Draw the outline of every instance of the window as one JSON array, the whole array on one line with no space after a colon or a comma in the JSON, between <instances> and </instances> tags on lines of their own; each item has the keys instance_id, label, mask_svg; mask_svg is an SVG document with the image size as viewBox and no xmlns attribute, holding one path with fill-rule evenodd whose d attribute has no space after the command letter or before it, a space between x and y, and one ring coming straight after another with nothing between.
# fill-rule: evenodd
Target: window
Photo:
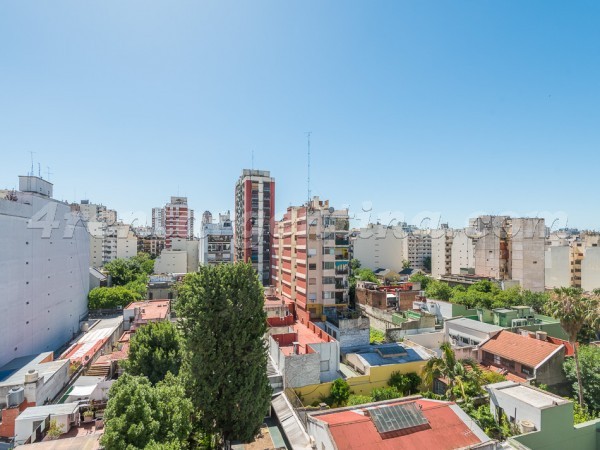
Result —
<instances>
[{"instance_id":1,"label":"window","mask_svg":"<svg viewBox=\"0 0 600 450\"><path fill-rule=\"evenodd\" d=\"M521 372L524 374L529 375L533 375L533 373L534 369L530 367L523 365L521 367Z\"/></svg>"},{"instance_id":2,"label":"window","mask_svg":"<svg viewBox=\"0 0 600 450\"><path fill-rule=\"evenodd\" d=\"M323 247L323 254L326 255L334 255L335 253L335 249L332 247Z\"/></svg>"},{"instance_id":3,"label":"window","mask_svg":"<svg viewBox=\"0 0 600 450\"><path fill-rule=\"evenodd\" d=\"M320 370L321 372L325 372L329 371L329 360L325 360L320 362Z\"/></svg>"},{"instance_id":4,"label":"window","mask_svg":"<svg viewBox=\"0 0 600 450\"><path fill-rule=\"evenodd\" d=\"M495 364L499 365L501 364L501 360L500 356L497 355L493 355L493 359Z\"/></svg>"},{"instance_id":5,"label":"window","mask_svg":"<svg viewBox=\"0 0 600 450\"><path fill-rule=\"evenodd\" d=\"M330 291L323 291L322 296L323 294L323 299L330 299L334 298L334 292Z\"/></svg>"},{"instance_id":6,"label":"window","mask_svg":"<svg viewBox=\"0 0 600 450\"><path fill-rule=\"evenodd\" d=\"M323 270L330 270L335 268L335 264L332 260L331 262L323 262L322 265Z\"/></svg>"},{"instance_id":7,"label":"window","mask_svg":"<svg viewBox=\"0 0 600 450\"><path fill-rule=\"evenodd\" d=\"M315 285L316 283L316 278L309 278L309 285Z\"/></svg>"},{"instance_id":8,"label":"window","mask_svg":"<svg viewBox=\"0 0 600 450\"><path fill-rule=\"evenodd\" d=\"M309 270L316 270L316 263L309 263Z\"/></svg>"},{"instance_id":9,"label":"window","mask_svg":"<svg viewBox=\"0 0 600 450\"><path fill-rule=\"evenodd\" d=\"M335 277L323 277L322 280L322 284L335 284Z\"/></svg>"}]
</instances>

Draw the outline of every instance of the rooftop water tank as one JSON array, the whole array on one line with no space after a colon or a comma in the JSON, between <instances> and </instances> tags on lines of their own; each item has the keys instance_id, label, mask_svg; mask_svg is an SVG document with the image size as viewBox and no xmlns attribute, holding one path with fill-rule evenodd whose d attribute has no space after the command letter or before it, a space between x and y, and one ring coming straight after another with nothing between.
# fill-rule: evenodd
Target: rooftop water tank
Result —
<instances>
[{"instance_id":1,"label":"rooftop water tank","mask_svg":"<svg viewBox=\"0 0 600 450\"><path fill-rule=\"evenodd\" d=\"M534 423L528 420L520 420L519 422L521 430L523 434L528 433L535 431L535 427Z\"/></svg>"},{"instance_id":2,"label":"rooftop water tank","mask_svg":"<svg viewBox=\"0 0 600 450\"><path fill-rule=\"evenodd\" d=\"M20 405L24 401L25 397L25 392L23 387L13 387L8 391L7 398L7 406L8 408Z\"/></svg>"},{"instance_id":3,"label":"rooftop water tank","mask_svg":"<svg viewBox=\"0 0 600 450\"><path fill-rule=\"evenodd\" d=\"M39 375L38 371L33 369L30 369L25 375L24 379L25 383L33 383L38 381Z\"/></svg>"}]
</instances>

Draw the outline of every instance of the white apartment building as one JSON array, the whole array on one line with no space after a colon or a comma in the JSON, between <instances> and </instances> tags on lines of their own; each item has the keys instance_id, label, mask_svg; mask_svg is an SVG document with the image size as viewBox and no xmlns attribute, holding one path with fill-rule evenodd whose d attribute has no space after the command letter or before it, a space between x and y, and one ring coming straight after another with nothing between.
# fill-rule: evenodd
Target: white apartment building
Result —
<instances>
[{"instance_id":1,"label":"white apartment building","mask_svg":"<svg viewBox=\"0 0 600 450\"><path fill-rule=\"evenodd\" d=\"M74 209L78 210L81 214L84 220L90 222L104 222L110 224L115 224L117 221L117 213L115 210L109 209L105 206L101 204L94 204L89 202L89 200L82 200L79 204L72 205Z\"/></svg>"},{"instance_id":2,"label":"white apartment building","mask_svg":"<svg viewBox=\"0 0 600 450\"><path fill-rule=\"evenodd\" d=\"M200 245L200 264L212 264L231 263L233 260L233 228L229 210L226 214L219 214L219 219L217 223L213 223L212 215L209 211L205 211L202 218Z\"/></svg>"},{"instance_id":3,"label":"white apartment building","mask_svg":"<svg viewBox=\"0 0 600 450\"><path fill-rule=\"evenodd\" d=\"M152 210L152 224L153 234L160 237L164 237L166 232L166 226L165 211L163 207L153 207Z\"/></svg>"},{"instance_id":4,"label":"white apartment building","mask_svg":"<svg viewBox=\"0 0 600 450\"><path fill-rule=\"evenodd\" d=\"M87 298L89 283L89 263L90 241L85 225L67 203L60 202L52 198L53 184L36 176L20 176L19 181L19 191L0 191L0 287L0 329L2 333L0 348L0 367L15 358L58 349L79 331L81 321L87 313Z\"/></svg>"},{"instance_id":5,"label":"white apartment building","mask_svg":"<svg viewBox=\"0 0 600 450\"><path fill-rule=\"evenodd\" d=\"M403 262L408 261L411 268L425 270L425 259L432 256L432 236L428 230L411 229L401 226L387 226L379 224L370 224L365 228L361 228L353 239L353 257L360 260L362 266L372 269L383 268L399 272L403 269Z\"/></svg>"},{"instance_id":6,"label":"white apartment building","mask_svg":"<svg viewBox=\"0 0 600 450\"><path fill-rule=\"evenodd\" d=\"M138 239L129 224L117 223L111 226L105 222L88 222L87 224L90 235L90 260L89 264L93 267L101 267L105 264L115 259L120 258L128 259L137 255L138 247Z\"/></svg>"}]
</instances>

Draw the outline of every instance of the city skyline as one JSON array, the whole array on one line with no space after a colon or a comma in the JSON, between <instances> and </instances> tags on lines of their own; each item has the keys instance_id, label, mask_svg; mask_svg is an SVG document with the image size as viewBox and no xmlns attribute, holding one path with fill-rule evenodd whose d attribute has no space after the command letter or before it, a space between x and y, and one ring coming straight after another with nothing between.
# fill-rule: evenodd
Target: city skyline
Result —
<instances>
[{"instance_id":1,"label":"city skyline","mask_svg":"<svg viewBox=\"0 0 600 450\"><path fill-rule=\"evenodd\" d=\"M34 151L34 173L46 177L49 165L56 198L71 201L86 199L116 209L124 220L150 218L151 208L165 203L173 195L187 196L194 211L233 211L235 181L244 168L268 169L279 183L276 218L280 219L288 206L307 201L306 131L312 131L311 192L364 220L379 221L401 220L418 225L425 217L460 228L480 213L538 217L581 229L600 229L600 212L591 208L599 184L592 170L600 163L598 113L600 65L591 56L600 51L599 6L593 2L570 8L549 7L548 2L470 4L467 9L447 4L383 3L374 9L358 3L280 5L268 2L230 8L225 4L144 4L132 2L110 8L66 2L31 7L9 1L0 7L0 38L12 46L4 48L0 110L0 146L5 157L0 168L0 187L13 188L19 175L28 173Z\"/></svg>"}]
</instances>

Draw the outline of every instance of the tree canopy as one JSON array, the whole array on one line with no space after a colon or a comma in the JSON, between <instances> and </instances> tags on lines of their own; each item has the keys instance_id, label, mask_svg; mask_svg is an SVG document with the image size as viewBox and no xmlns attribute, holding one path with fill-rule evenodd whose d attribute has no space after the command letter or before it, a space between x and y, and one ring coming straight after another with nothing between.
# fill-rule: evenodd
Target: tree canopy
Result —
<instances>
[{"instance_id":1,"label":"tree canopy","mask_svg":"<svg viewBox=\"0 0 600 450\"><path fill-rule=\"evenodd\" d=\"M583 395L590 410L596 413L600 413L600 347L581 345L578 352L580 367L583 391ZM574 358L567 358L564 363L564 369L567 379L571 382L574 393L578 393L579 386Z\"/></svg>"},{"instance_id":2,"label":"tree canopy","mask_svg":"<svg viewBox=\"0 0 600 450\"><path fill-rule=\"evenodd\" d=\"M162 443L168 448L185 448L191 432L191 420L193 409L191 401L186 397L184 389L179 380L171 375L167 376L164 381L153 387L147 378L143 376L133 376L125 373L112 386L109 393L110 399L104 414L105 426L105 432L100 442L109 450L133 450L149 448L163 448Z\"/></svg>"},{"instance_id":3,"label":"tree canopy","mask_svg":"<svg viewBox=\"0 0 600 450\"><path fill-rule=\"evenodd\" d=\"M245 442L252 440L259 430L270 403L271 390L267 377L267 355L263 337L266 330L266 315L263 309L263 288L252 266L246 263L237 263L232 265L202 266L197 273L188 274L178 289L179 294L176 307L184 337L186 350L184 368L191 400L200 412L200 425L205 432L221 435L225 441L238 440Z\"/></svg>"},{"instance_id":4,"label":"tree canopy","mask_svg":"<svg viewBox=\"0 0 600 450\"><path fill-rule=\"evenodd\" d=\"M599 301L597 293L591 294L585 293L581 288L567 287L563 287L554 290L545 306L547 313L553 317L559 320L562 327L568 335L570 341L574 348L575 374L576 372L579 403L583 408L584 404L584 386L579 361L578 349L576 343L577 335L585 324L597 326L599 319Z\"/></svg>"},{"instance_id":5,"label":"tree canopy","mask_svg":"<svg viewBox=\"0 0 600 450\"><path fill-rule=\"evenodd\" d=\"M169 321L162 321L147 324L139 328L131 337L128 360L124 361L124 368L132 375L146 375L153 385L164 379L168 372L174 375L178 375L183 356L182 341L179 330Z\"/></svg>"},{"instance_id":6,"label":"tree canopy","mask_svg":"<svg viewBox=\"0 0 600 450\"><path fill-rule=\"evenodd\" d=\"M124 307L130 303L144 298L136 292L130 290L123 286L116 286L114 287L98 287L91 290L88 295L88 307L91 309L108 309L120 307Z\"/></svg>"}]
</instances>

